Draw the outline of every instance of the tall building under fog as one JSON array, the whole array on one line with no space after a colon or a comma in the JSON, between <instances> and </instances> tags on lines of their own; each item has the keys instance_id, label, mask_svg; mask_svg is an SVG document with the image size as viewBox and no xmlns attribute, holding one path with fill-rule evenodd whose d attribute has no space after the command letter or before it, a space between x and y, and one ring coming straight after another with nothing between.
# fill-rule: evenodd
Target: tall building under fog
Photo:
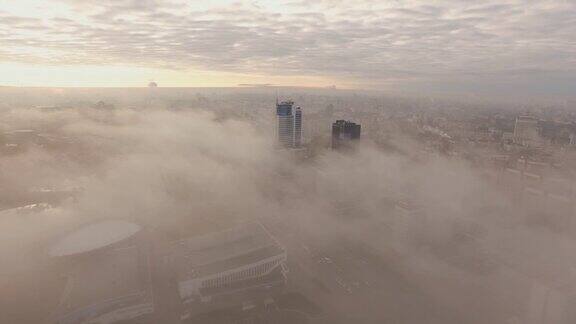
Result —
<instances>
[{"instance_id":1,"label":"tall building under fog","mask_svg":"<svg viewBox=\"0 0 576 324\"><path fill-rule=\"evenodd\" d=\"M349 147L353 144L360 139L361 129L361 125L350 121L338 120L332 124L332 149L339 149Z\"/></svg>"},{"instance_id":2,"label":"tall building under fog","mask_svg":"<svg viewBox=\"0 0 576 324\"><path fill-rule=\"evenodd\" d=\"M301 146L302 136L302 111L300 107L294 107L294 102L290 101L276 102L277 125L277 140L280 146L291 148L296 148Z\"/></svg>"}]
</instances>

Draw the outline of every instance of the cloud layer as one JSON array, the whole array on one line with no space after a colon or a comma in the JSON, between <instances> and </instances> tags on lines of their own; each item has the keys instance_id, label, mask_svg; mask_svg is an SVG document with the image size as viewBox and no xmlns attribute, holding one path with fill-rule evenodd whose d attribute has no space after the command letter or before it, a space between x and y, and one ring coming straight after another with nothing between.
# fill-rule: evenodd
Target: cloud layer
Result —
<instances>
[{"instance_id":1,"label":"cloud layer","mask_svg":"<svg viewBox=\"0 0 576 324\"><path fill-rule=\"evenodd\" d=\"M24 14L0 8L0 61L49 64L128 65L180 70L199 70L263 75L318 76L361 86L407 85L460 91L472 88L495 90L502 86L508 89L540 90L546 93L560 92L575 85L576 38L576 3L568 0L521 1L517 0L472 2L462 1L336 1L212 1L201 5L175 1L102 1L89 3L72 0L53 0L31 6L39 11L44 5L48 14Z\"/></svg>"},{"instance_id":2,"label":"cloud layer","mask_svg":"<svg viewBox=\"0 0 576 324\"><path fill-rule=\"evenodd\" d=\"M303 260L301 243L315 243L310 247L332 254L328 248L345 249L358 245L373 255L335 263L353 265L353 270L344 266L346 281L373 280L366 292L323 294L313 300L330 311L340 304L332 296L343 296L347 307L328 314L327 322L351 322L344 316L352 314L358 323L378 323L389 321L408 323L524 323L524 308L535 307L526 296L533 285L550 285L550 295L557 293L551 284L574 278L573 240L544 228L523 226L523 208L518 208L476 168L455 158L422 154L424 146L391 130L400 154L383 151L371 145L367 135L354 155L319 149L315 158L302 163L294 161L290 153L273 149L273 124L260 125L232 117L243 107L252 107L248 116L263 115L251 102L272 102L271 95L254 93L231 96L217 91L197 109L132 109L144 100L145 89L128 90L8 89L0 102L12 102L10 92L17 93L18 99L73 103L102 98L118 104L116 109L83 107L55 109L0 108L0 145L19 143L21 149L9 151L0 159L0 209L15 207L14 200L24 203L43 189L62 191L77 188L74 198L65 199L46 210L23 212L17 209L0 210L0 262L0 301L1 323L37 323L53 312L49 301L58 302L61 291L49 286L65 272L46 260L46 249L74 229L105 219L120 219L135 222L166 237L167 242L246 220L265 222L290 234L281 236L288 249L291 281L312 287L303 268L291 267ZM360 96L329 98L358 108L371 98ZM389 284L400 277L410 284L408 289ZM315 96L300 95L300 101L312 106ZM310 278L323 278L329 272L312 270ZM417 212L399 213L398 206L413 206ZM30 294L40 307L29 310ZM7 201L7 194L20 198Z\"/></svg>"}]
</instances>

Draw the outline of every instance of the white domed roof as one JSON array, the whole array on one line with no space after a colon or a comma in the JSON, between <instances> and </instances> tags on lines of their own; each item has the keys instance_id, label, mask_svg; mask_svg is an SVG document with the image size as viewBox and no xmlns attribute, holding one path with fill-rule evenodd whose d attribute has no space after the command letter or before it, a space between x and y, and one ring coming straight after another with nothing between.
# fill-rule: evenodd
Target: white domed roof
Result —
<instances>
[{"instance_id":1,"label":"white domed roof","mask_svg":"<svg viewBox=\"0 0 576 324\"><path fill-rule=\"evenodd\" d=\"M84 253L102 248L124 240L132 236L136 233L140 231L141 227L136 224L121 220L109 220L85 226L76 231L71 233L64 237L50 248L49 255L54 256L69 256Z\"/></svg>"}]
</instances>

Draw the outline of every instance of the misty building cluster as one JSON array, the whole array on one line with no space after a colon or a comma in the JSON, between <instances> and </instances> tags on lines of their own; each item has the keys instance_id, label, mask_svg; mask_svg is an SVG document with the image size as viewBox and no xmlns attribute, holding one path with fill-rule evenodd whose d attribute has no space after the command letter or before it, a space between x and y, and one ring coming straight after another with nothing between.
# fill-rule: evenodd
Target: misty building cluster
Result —
<instances>
[{"instance_id":1,"label":"misty building cluster","mask_svg":"<svg viewBox=\"0 0 576 324\"><path fill-rule=\"evenodd\" d=\"M284 89L283 97L292 99L279 102L273 89L173 89L152 87L139 89L52 89L0 88L0 229L0 323L488 323L567 324L576 322L576 260L572 254L576 235L575 184L576 160L574 103L552 104L501 103L396 97L336 89Z\"/></svg>"}]
</instances>

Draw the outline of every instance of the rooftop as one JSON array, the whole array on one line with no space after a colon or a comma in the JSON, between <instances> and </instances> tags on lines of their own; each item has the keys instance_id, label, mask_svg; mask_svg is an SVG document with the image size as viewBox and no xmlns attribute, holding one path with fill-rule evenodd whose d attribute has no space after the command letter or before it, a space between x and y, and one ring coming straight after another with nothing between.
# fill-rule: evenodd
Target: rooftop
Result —
<instances>
[{"instance_id":1,"label":"rooftop","mask_svg":"<svg viewBox=\"0 0 576 324\"><path fill-rule=\"evenodd\" d=\"M76 255L96 250L114 244L130 237L140 230L140 226L123 220L109 220L85 226L65 236L51 247L49 251L50 256L67 256Z\"/></svg>"},{"instance_id":2,"label":"rooftop","mask_svg":"<svg viewBox=\"0 0 576 324\"><path fill-rule=\"evenodd\" d=\"M256 262L283 253L284 249L280 246L274 240L264 229L261 225L254 223L247 223L238 227L185 240L180 241L175 244L175 256L180 262L180 270L179 276L182 278L192 278L225 271Z\"/></svg>"}]
</instances>

